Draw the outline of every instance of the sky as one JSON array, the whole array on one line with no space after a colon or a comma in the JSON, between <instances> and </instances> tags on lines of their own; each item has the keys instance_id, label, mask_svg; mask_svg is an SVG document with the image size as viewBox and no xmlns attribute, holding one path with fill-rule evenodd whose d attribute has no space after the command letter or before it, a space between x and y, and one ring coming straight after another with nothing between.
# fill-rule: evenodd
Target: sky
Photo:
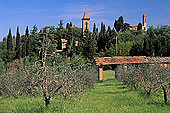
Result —
<instances>
[{"instance_id":1,"label":"sky","mask_svg":"<svg viewBox=\"0 0 170 113\"><path fill-rule=\"evenodd\" d=\"M106 26L113 26L114 21L118 19L121 16L123 16L125 22L129 23L131 25L136 25L140 22L142 22L142 15L145 13L147 16L147 27L152 26L156 27L158 25L170 25L170 0L0 0L0 41L2 41L3 37L7 36L9 28L13 29L11 34L16 35L16 29L18 25L20 28L20 35L25 33L26 26L29 26L30 31L36 23L38 30L46 26L58 26L59 20L63 20L64 26L65 26L67 22L72 22L76 27L81 27L81 20L83 16L84 12L87 12L90 19L90 28L92 31L93 23L96 23L99 29L101 22L104 22Z\"/></svg>"}]
</instances>

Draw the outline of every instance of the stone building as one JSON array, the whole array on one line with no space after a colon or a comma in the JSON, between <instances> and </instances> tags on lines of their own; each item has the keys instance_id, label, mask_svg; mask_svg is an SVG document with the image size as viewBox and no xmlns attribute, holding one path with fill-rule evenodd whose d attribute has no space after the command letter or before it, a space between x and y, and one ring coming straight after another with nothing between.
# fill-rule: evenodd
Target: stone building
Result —
<instances>
[{"instance_id":1,"label":"stone building","mask_svg":"<svg viewBox=\"0 0 170 113\"><path fill-rule=\"evenodd\" d=\"M89 27L89 23L90 19L88 16L87 12L85 12L83 17L82 20L82 31L83 35L85 31L86 30L90 31Z\"/></svg>"},{"instance_id":2,"label":"stone building","mask_svg":"<svg viewBox=\"0 0 170 113\"><path fill-rule=\"evenodd\" d=\"M143 22L142 30L147 31L147 17L145 13L144 13L143 17L142 21L143 19L142 24ZM130 30L134 30L137 31L137 26L130 26L129 28Z\"/></svg>"}]
</instances>

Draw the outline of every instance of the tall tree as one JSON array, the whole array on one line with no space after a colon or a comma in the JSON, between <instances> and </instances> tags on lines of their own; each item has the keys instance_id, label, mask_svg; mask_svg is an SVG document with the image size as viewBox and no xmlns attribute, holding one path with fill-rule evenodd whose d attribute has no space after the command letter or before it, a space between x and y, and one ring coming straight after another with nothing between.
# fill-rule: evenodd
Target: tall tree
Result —
<instances>
[{"instance_id":1,"label":"tall tree","mask_svg":"<svg viewBox=\"0 0 170 113\"><path fill-rule=\"evenodd\" d=\"M72 22L70 22L70 27L72 27Z\"/></svg>"},{"instance_id":2,"label":"tall tree","mask_svg":"<svg viewBox=\"0 0 170 113\"><path fill-rule=\"evenodd\" d=\"M105 36L106 32L106 31L104 23L102 21L101 25L101 29L99 34L98 47L98 51L104 50L105 49L106 39L106 34Z\"/></svg>"},{"instance_id":3,"label":"tall tree","mask_svg":"<svg viewBox=\"0 0 170 113\"><path fill-rule=\"evenodd\" d=\"M137 27L137 30L142 30L142 24L140 22Z\"/></svg>"},{"instance_id":4,"label":"tall tree","mask_svg":"<svg viewBox=\"0 0 170 113\"><path fill-rule=\"evenodd\" d=\"M117 32L123 31L123 29L124 21L122 16L120 16L118 20L115 20L114 26Z\"/></svg>"},{"instance_id":5,"label":"tall tree","mask_svg":"<svg viewBox=\"0 0 170 113\"><path fill-rule=\"evenodd\" d=\"M25 35L22 35L21 37L22 47L22 51L21 49L22 55L21 55L23 59L26 55L26 40Z\"/></svg>"},{"instance_id":6,"label":"tall tree","mask_svg":"<svg viewBox=\"0 0 170 113\"><path fill-rule=\"evenodd\" d=\"M66 29L68 29L70 25L68 22L66 25Z\"/></svg>"},{"instance_id":7,"label":"tall tree","mask_svg":"<svg viewBox=\"0 0 170 113\"><path fill-rule=\"evenodd\" d=\"M31 38L30 38L28 26L27 26L25 34L26 42L26 55L29 55L31 52Z\"/></svg>"},{"instance_id":8,"label":"tall tree","mask_svg":"<svg viewBox=\"0 0 170 113\"><path fill-rule=\"evenodd\" d=\"M12 51L13 49L12 40L12 36L11 29L10 27L9 32L7 38L7 49L8 51Z\"/></svg>"},{"instance_id":9,"label":"tall tree","mask_svg":"<svg viewBox=\"0 0 170 113\"><path fill-rule=\"evenodd\" d=\"M21 57L21 40L19 30L19 25L17 28L16 41L16 46L15 51L16 49L16 58L20 59Z\"/></svg>"},{"instance_id":10,"label":"tall tree","mask_svg":"<svg viewBox=\"0 0 170 113\"><path fill-rule=\"evenodd\" d=\"M33 35L37 35L38 33L38 29L36 25L36 23L33 27L32 31L31 29L31 34Z\"/></svg>"},{"instance_id":11,"label":"tall tree","mask_svg":"<svg viewBox=\"0 0 170 113\"><path fill-rule=\"evenodd\" d=\"M75 48L75 38L73 34L73 32L71 26L69 26L67 36L68 43L67 44L67 56L69 60L72 56L73 52Z\"/></svg>"},{"instance_id":12,"label":"tall tree","mask_svg":"<svg viewBox=\"0 0 170 113\"><path fill-rule=\"evenodd\" d=\"M38 39L39 41L38 34L38 29L36 25L34 25L33 28L30 33L31 33L31 54L36 55L37 55L38 51L37 53L36 49L38 45Z\"/></svg>"},{"instance_id":13,"label":"tall tree","mask_svg":"<svg viewBox=\"0 0 170 113\"><path fill-rule=\"evenodd\" d=\"M63 26L63 20L60 20L60 23L58 25L58 30L65 28Z\"/></svg>"}]
</instances>

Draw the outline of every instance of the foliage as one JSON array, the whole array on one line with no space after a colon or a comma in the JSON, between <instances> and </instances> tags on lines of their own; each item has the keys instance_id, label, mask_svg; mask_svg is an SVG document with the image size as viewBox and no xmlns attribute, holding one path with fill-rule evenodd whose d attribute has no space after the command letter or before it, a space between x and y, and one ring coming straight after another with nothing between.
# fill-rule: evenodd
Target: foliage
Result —
<instances>
[{"instance_id":1,"label":"foliage","mask_svg":"<svg viewBox=\"0 0 170 113\"><path fill-rule=\"evenodd\" d=\"M0 75L3 71L3 61L0 57Z\"/></svg>"},{"instance_id":2,"label":"foliage","mask_svg":"<svg viewBox=\"0 0 170 113\"><path fill-rule=\"evenodd\" d=\"M19 27L17 27L17 31L16 40L16 49L15 47L16 53L16 58L20 59L21 57L21 39L19 31Z\"/></svg>"},{"instance_id":3,"label":"foliage","mask_svg":"<svg viewBox=\"0 0 170 113\"><path fill-rule=\"evenodd\" d=\"M21 96L17 99L9 98L1 98L0 96L1 101L0 106L0 112L18 112L16 113L23 112L37 112L46 113L51 112L49 113L58 112L70 112L77 113L81 112L86 113L90 112L99 113L117 112L122 113L128 112L129 113L143 112L146 113L165 113L169 111L170 109L170 104L169 100L165 105L162 98L162 95L152 95L148 96L144 94L140 91L134 90L132 90L125 85L120 84L114 77L114 71L105 71L103 72L104 76L104 82L102 82L95 84L95 88L90 90L83 95L81 99L74 99L74 101L67 100L65 101L60 100L62 99L56 98L52 98L50 104L50 105L47 109L44 105L44 101L43 99L39 97Z\"/></svg>"},{"instance_id":4,"label":"foliage","mask_svg":"<svg viewBox=\"0 0 170 113\"><path fill-rule=\"evenodd\" d=\"M57 56L55 52L49 51L50 50L52 45L52 41L47 37L41 37L43 38L41 43L42 45L39 53L40 57L41 58L37 60L33 63L29 63L22 68L21 65L22 65L22 61L18 61L17 65L15 67L9 68L0 76L0 82L1 84L0 89L0 93L4 96L18 98L18 96L26 94L32 95L34 96L44 94L44 99L46 103L47 107L50 101L50 98L55 98L56 95L61 96L61 98L69 99L75 96L79 96L83 94L85 90L85 89L93 87L94 84L97 80L97 70L91 66L86 67L82 65L81 60L71 59L71 61L70 62L63 58L59 56Z\"/></svg>"},{"instance_id":5,"label":"foliage","mask_svg":"<svg viewBox=\"0 0 170 113\"><path fill-rule=\"evenodd\" d=\"M26 54L27 56L30 55L31 51L31 36L30 38L29 31L28 26L27 26L25 34L26 42Z\"/></svg>"},{"instance_id":6,"label":"foliage","mask_svg":"<svg viewBox=\"0 0 170 113\"><path fill-rule=\"evenodd\" d=\"M169 84L170 75L169 77L170 69L170 68L164 65L160 64L130 64L128 65L122 65L118 66L117 70L116 71L116 76L119 80L121 82L124 84L128 85L129 87L137 89L143 87L144 91L149 95L152 93L150 92L154 93L155 91L159 91L159 89L162 89L164 94L164 98L165 104L167 101L167 96L169 92L170 88L170 82Z\"/></svg>"},{"instance_id":7,"label":"foliage","mask_svg":"<svg viewBox=\"0 0 170 113\"><path fill-rule=\"evenodd\" d=\"M9 29L9 33L7 37L7 49L8 51L12 51L13 49L12 40L12 36L11 29Z\"/></svg>"},{"instance_id":8,"label":"foliage","mask_svg":"<svg viewBox=\"0 0 170 113\"><path fill-rule=\"evenodd\" d=\"M137 27L137 31L142 30L142 24L140 22Z\"/></svg>"}]
</instances>

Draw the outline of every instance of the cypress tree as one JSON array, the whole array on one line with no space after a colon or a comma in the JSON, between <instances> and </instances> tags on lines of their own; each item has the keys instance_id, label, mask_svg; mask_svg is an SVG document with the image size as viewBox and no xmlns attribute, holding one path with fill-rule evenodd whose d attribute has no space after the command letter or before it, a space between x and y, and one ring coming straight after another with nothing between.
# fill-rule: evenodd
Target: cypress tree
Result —
<instances>
[{"instance_id":1,"label":"cypress tree","mask_svg":"<svg viewBox=\"0 0 170 113\"><path fill-rule=\"evenodd\" d=\"M70 25L68 22L66 25L66 29L67 29L71 26Z\"/></svg>"},{"instance_id":2,"label":"cypress tree","mask_svg":"<svg viewBox=\"0 0 170 113\"><path fill-rule=\"evenodd\" d=\"M101 26L101 30L99 34L98 47L99 52L100 50L104 50L105 49L105 45L106 41L105 39L106 35L105 37L106 32L105 34L106 31L105 26L103 23L102 21Z\"/></svg>"},{"instance_id":3,"label":"cypress tree","mask_svg":"<svg viewBox=\"0 0 170 113\"><path fill-rule=\"evenodd\" d=\"M28 26L27 26L25 34L26 40L26 55L29 55L31 52L31 40L29 34Z\"/></svg>"},{"instance_id":4,"label":"cypress tree","mask_svg":"<svg viewBox=\"0 0 170 113\"><path fill-rule=\"evenodd\" d=\"M97 32L96 31L96 24L94 23L93 29L93 33Z\"/></svg>"},{"instance_id":5,"label":"cypress tree","mask_svg":"<svg viewBox=\"0 0 170 113\"><path fill-rule=\"evenodd\" d=\"M21 39L19 31L19 25L17 28L16 41L16 58L20 59L21 55Z\"/></svg>"},{"instance_id":6,"label":"cypress tree","mask_svg":"<svg viewBox=\"0 0 170 113\"><path fill-rule=\"evenodd\" d=\"M70 22L70 27L72 27L72 22Z\"/></svg>"},{"instance_id":7,"label":"cypress tree","mask_svg":"<svg viewBox=\"0 0 170 113\"><path fill-rule=\"evenodd\" d=\"M12 51L13 47L12 42L12 38L11 27L9 30L9 33L7 37L7 49L8 51Z\"/></svg>"},{"instance_id":8,"label":"cypress tree","mask_svg":"<svg viewBox=\"0 0 170 113\"><path fill-rule=\"evenodd\" d=\"M22 57L23 59L26 55L26 39L24 35L22 37Z\"/></svg>"}]
</instances>

